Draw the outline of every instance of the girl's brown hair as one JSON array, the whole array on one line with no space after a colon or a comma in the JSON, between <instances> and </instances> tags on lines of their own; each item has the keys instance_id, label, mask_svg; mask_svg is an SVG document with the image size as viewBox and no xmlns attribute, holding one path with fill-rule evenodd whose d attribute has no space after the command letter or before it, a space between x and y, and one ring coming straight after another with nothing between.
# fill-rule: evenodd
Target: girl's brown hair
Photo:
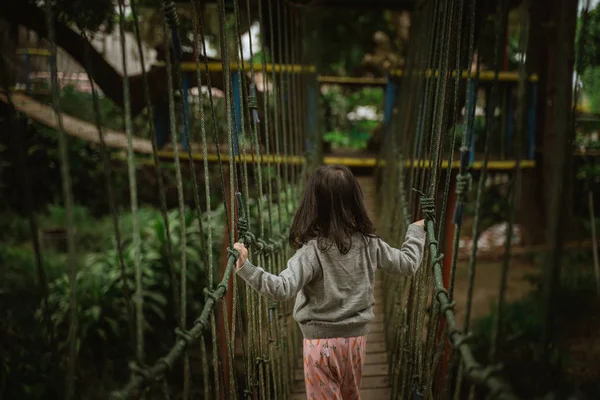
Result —
<instances>
[{"instance_id":1,"label":"girl's brown hair","mask_svg":"<svg viewBox=\"0 0 600 400\"><path fill-rule=\"evenodd\" d=\"M352 246L352 234L359 233L367 237L374 237L374 228L365 208L362 190L354 176L348 168L336 165L319 167L310 178L292 224L289 237L289 242L292 248L298 249L312 239L317 239L320 251L327 251L334 244L342 254L346 254Z\"/></svg>"}]
</instances>

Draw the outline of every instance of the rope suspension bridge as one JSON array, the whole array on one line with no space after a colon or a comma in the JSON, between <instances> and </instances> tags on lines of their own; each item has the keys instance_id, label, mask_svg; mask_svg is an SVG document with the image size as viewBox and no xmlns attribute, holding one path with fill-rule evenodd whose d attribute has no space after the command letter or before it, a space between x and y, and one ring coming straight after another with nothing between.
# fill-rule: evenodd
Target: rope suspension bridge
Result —
<instances>
[{"instance_id":1,"label":"rope suspension bridge","mask_svg":"<svg viewBox=\"0 0 600 400\"><path fill-rule=\"evenodd\" d=\"M323 157L316 112L318 84L336 79L318 76L303 44L304 8L278 0L217 0L222 63L214 66L207 56L201 1L191 0L195 33L194 63L183 63L179 22L173 1L163 0L165 41L168 117L173 149L167 153L159 148L154 105L151 101L147 68L142 61L149 143L134 136L124 36L125 26L124 3L118 2L122 53L125 142L103 127L97 86L91 84L95 122L86 126L85 139L99 143L103 153L107 199L111 212L131 342L130 375L121 377L110 398L117 399L142 398L199 398L298 399L306 397L301 369L301 334L291 317L292 303L275 303L259 296L235 277L234 266L238 256L232 245L239 240L250 248L250 258L267 271L281 273L290 255L286 233L307 176L320 162L337 163L340 159ZM491 84L490 111L501 104L501 79L518 83L517 111L511 161L500 166L511 173L511 186L518 189L524 168L534 166L528 155L529 101L536 76L529 74L524 63L510 76L500 71L507 1L499 0L496 15L493 73L471 65L475 49L476 0L418 2L411 27L415 45L410 46L404 69L391 75L398 87L395 105L397 111L388 124L379 156L353 166L372 166L374 176L360 179L372 217L378 221L378 233L392 245L400 246L408 224L422 215L426 220L427 250L422 267L414 277L386 277L377 283L376 316L370 333L362 397L403 399L474 398L517 399L496 360L503 337L503 313L518 190L511 191L511 209L491 346L487 359L476 359L469 344L478 243L474 239L469 262L466 314L463 322L455 318L454 286L460 235L467 202L474 200L473 239L478 237L484 183L494 161L490 160L490 137L500 131L501 122L488 112L484 137L474 135L476 90L469 90L462 120L460 95L485 81ZM150 155L157 181L169 259L169 271L177 322L171 350L159 358L147 357L147 313L139 213L136 165L146 160L144 154ZM2 100L21 112L38 115L39 120L58 129L64 203L67 217L70 306L66 391L68 399L78 398L77 369L77 255L72 184L67 144L71 121L61 110L54 31L57 12L53 1L45 4L49 37L52 109L37 108L4 85ZM108 148L121 147L126 153L132 222L133 260L125 259L115 197L113 162ZM183 221L190 201L204 250L202 260L207 277L202 310L189 310L189 295L189 275L186 245L188 224ZM208 87L209 113L201 105L192 110L200 122L201 153L192 152L192 146L180 147L176 133L181 125L184 143L192 144L192 130L186 96L175 96L190 87L184 72L194 72L197 88ZM250 43L251 60L259 46L262 54L260 65L244 62L240 26L242 17L251 20L251 7L258 7L261 31L271 31L269 42L261 34L261 43ZM216 104L211 93L211 72L217 69L223 73L227 148L220 146L223 133L217 130ZM175 164L179 223L170 227L165 196L164 162ZM129 2L138 52L143 52L135 0ZM221 191L224 220L211 220L215 191ZM219 226L224 232L223 259L215 259L213 251ZM194 198L185 199L182 170L187 162ZM259 69L271 85L258 95L254 78ZM473 160L474 142L484 143L483 160ZM465 128L460 148L455 148L456 125ZM523 54L527 48L526 29L521 30L519 49ZM210 187L210 171L218 172L219 187ZM471 170L480 169L477 187L472 184ZM527 25L529 3L525 0L522 25ZM85 67L91 83L94 65L89 61ZM352 83L386 85L386 80ZM177 229L178 243L171 239Z\"/></svg>"}]
</instances>

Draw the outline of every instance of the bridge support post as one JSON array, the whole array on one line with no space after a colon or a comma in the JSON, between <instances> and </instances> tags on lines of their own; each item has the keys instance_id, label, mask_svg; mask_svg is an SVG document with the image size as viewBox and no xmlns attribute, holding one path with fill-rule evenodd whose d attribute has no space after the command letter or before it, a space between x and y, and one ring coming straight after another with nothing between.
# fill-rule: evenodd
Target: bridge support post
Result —
<instances>
[{"instance_id":1,"label":"bridge support post","mask_svg":"<svg viewBox=\"0 0 600 400\"><path fill-rule=\"evenodd\" d=\"M446 173L451 174L450 181L450 189L446 205L446 217L444 223L443 251L444 257L442 263L442 273L444 286L448 288L450 284L451 278L452 254L453 250L453 239L456 226L455 225L452 217L456 204L456 178L458 171L449 167ZM438 388L443 390L445 383L445 379L447 372L448 363L451 352L451 345L447 338L447 333L443 332L446 322L443 315L441 321L439 328L438 335L438 340L442 340L445 342L444 347L444 353L440 365L439 384Z\"/></svg>"},{"instance_id":2,"label":"bridge support post","mask_svg":"<svg viewBox=\"0 0 600 400\"><path fill-rule=\"evenodd\" d=\"M230 393L229 378L229 358L227 348L227 338L225 332L226 326L230 333L234 324L231 318L233 314L233 290L234 274L232 274L227 284L227 291L222 301L226 304L226 315L223 311L223 306L217 306L219 311L215 314L217 317L219 350L222 364L220 368L224 378L222 383L219 387L221 391L219 394L219 399L227 399ZM218 283L225 272L227 265L229 243L228 239L229 229L236 216L230 215L231 205L235 199L231 197L230 191L228 189L230 185L229 167L225 167L223 172L225 180L226 205L228 212L228 219L225 221L223 233L223 242L221 250L221 260L220 258L221 271L220 275L214 276ZM237 231L232 232L234 239L237 238ZM235 364L234 366L234 374L235 372Z\"/></svg>"},{"instance_id":3,"label":"bridge support post","mask_svg":"<svg viewBox=\"0 0 600 400\"><path fill-rule=\"evenodd\" d=\"M537 84L532 82L531 87L531 101L529 109L528 122L528 158L533 161L535 154L535 122L536 114L537 92Z\"/></svg>"},{"instance_id":4,"label":"bridge support post","mask_svg":"<svg viewBox=\"0 0 600 400\"><path fill-rule=\"evenodd\" d=\"M27 49L25 49L23 56L24 56L25 78L26 93L29 95L31 94L31 81L30 76L31 72L30 63L30 55Z\"/></svg>"},{"instance_id":5,"label":"bridge support post","mask_svg":"<svg viewBox=\"0 0 600 400\"><path fill-rule=\"evenodd\" d=\"M512 88L509 84L506 89L506 142L505 144L506 148L505 152L505 156L508 160L511 156L512 152L512 142L513 120L513 105Z\"/></svg>"},{"instance_id":6,"label":"bridge support post","mask_svg":"<svg viewBox=\"0 0 600 400\"><path fill-rule=\"evenodd\" d=\"M321 147L319 142L321 138L318 131L318 108L317 110L318 98L316 75L307 76L307 83L306 90L307 88L306 105L306 125L307 129L306 136L306 153L311 159L310 165L314 166L320 164L320 160L316 159L321 156Z\"/></svg>"},{"instance_id":7,"label":"bridge support post","mask_svg":"<svg viewBox=\"0 0 600 400\"><path fill-rule=\"evenodd\" d=\"M182 114L182 119L183 123L181 128L182 146L184 151L187 151L189 147L189 144L187 140L185 129L186 122L191 134L190 117L189 119L190 112L188 91L189 93L189 81L188 77L186 73L182 73L182 107L183 105Z\"/></svg>"},{"instance_id":8,"label":"bridge support post","mask_svg":"<svg viewBox=\"0 0 600 400\"><path fill-rule=\"evenodd\" d=\"M162 100L156 102L153 106L153 112L155 129L156 139L158 149L161 149L165 144L167 140L169 129L169 113L168 104L166 101Z\"/></svg>"},{"instance_id":9,"label":"bridge support post","mask_svg":"<svg viewBox=\"0 0 600 400\"><path fill-rule=\"evenodd\" d=\"M396 101L396 97L397 87L395 83L391 80L391 76L388 71L386 78L387 78L387 83L385 89L384 112L384 129L385 127L384 136L384 142L389 133L389 127L391 120L394 106Z\"/></svg>"},{"instance_id":10,"label":"bridge support post","mask_svg":"<svg viewBox=\"0 0 600 400\"><path fill-rule=\"evenodd\" d=\"M475 87L475 82L471 81L469 89L469 110L467 110L467 119L473 116L474 121L476 117L473 112L476 106L475 102L476 98ZM477 137L475 133L475 127L476 125L473 121L472 127L471 140L470 163L471 165L474 161L475 155L475 143ZM486 105L488 101L488 95L486 92Z\"/></svg>"},{"instance_id":11,"label":"bridge support post","mask_svg":"<svg viewBox=\"0 0 600 400\"><path fill-rule=\"evenodd\" d=\"M233 135L234 155L237 157L239 154L239 136L242 129L241 116L240 89L241 91L239 77L240 71L233 71L232 74L233 100L233 110L235 118L235 124L233 128Z\"/></svg>"}]
</instances>

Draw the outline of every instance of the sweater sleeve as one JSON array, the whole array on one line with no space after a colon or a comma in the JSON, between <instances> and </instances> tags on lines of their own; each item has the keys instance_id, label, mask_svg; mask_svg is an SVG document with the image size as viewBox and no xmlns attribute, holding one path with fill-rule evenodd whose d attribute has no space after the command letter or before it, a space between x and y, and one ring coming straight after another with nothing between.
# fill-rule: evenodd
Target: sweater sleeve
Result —
<instances>
[{"instance_id":1,"label":"sweater sleeve","mask_svg":"<svg viewBox=\"0 0 600 400\"><path fill-rule=\"evenodd\" d=\"M412 224L408 227L404 243L400 249L393 248L380 239L377 242L377 263L380 268L392 274L403 275L414 275L419 268L422 261L426 236L425 230L419 226Z\"/></svg>"},{"instance_id":2,"label":"sweater sleeve","mask_svg":"<svg viewBox=\"0 0 600 400\"><path fill-rule=\"evenodd\" d=\"M275 275L265 271L261 268L255 266L248 261L236 272L238 276L245 280L251 287L261 294L273 300L280 301L292 298L308 283L316 276L317 270L314 264L301 248L288 262L287 268L278 275Z\"/></svg>"}]
</instances>

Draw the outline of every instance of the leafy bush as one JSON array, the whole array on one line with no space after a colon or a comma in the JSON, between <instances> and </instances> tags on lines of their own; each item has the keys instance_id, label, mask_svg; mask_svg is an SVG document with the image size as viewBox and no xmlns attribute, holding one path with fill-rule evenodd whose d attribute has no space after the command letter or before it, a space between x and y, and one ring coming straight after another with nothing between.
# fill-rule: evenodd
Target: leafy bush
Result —
<instances>
[{"instance_id":1,"label":"leafy bush","mask_svg":"<svg viewBox=\"0 0 600 400\"><path fill-rule=\"evenodd\" d=\"M518 395L525 398L531 398L545 395L550 392L572 392L576 386L567 373L568 364L572 361L560 343L569 331L570 326L576 321L586 317L586 313L590 309L589 305L595 302L595 290L594 281L588 264L574 264L569 260L565 260L565 265L569 265L569 269L562 277L559 291L560 301L556 301L552 311L554 319L551 329L555 344L549 350L548 360L544 360L542 356L544 350L541 346L540 337L545 322L541 307L545 301L542 286L542 276L530 276L530 280L538 287L520 300L505 305L503 317L503 329L502 340L497 351L497 361L504 365L504 374ZM496 310L493 304L490 314L476 321L473 327L475 339L473 344L476 358L484 362L488 361L488 352L490 347L492 328ZM592 398L597 398L598 392L586 393Z\"/></svg>"},{"instance_id":2,"label":"leafy bush","mask_svg":"<svg viewBox=\"0 0 600 400\"><path fill-rule=\"evenodd\" d=\"M8 267L0 270L0 315L3 321L1 333L9 338L0 344L1 370L0 392L8 398L37 399L63 396L63 384L66 367L71 288L68 276L67 255L44 250L43 259L49 283L48 309L44 307L37 275L34 255L25 229L23 236L8 243L0 243L0 264ZM127 300L132 304L135 290L134 251L132 240L132 216L128 212L119 219L122 236L123 256L130 298L126 299L118 254L110 217L94 218L86 208L76 207L75 212L77 246L77 305L78 399L105 398L109 391L129 377L127 366L134 353L132 335L129 331ZM146 351L147 359L155 359L164 354L174 339L173 327L177 325L177 309L175 295L178 291L181 268L181 244L179 210L169 210L168 217L172 244L169 258L165 225L158 209L141 208L138 213L141 235L141 262L144 308ZM201 216L204 232L200 231L195 211L185 209L187 272L187 304L188 320L192 320L202 311L204 296L201 291L206 285L206 249L208 220L210 216L213 239L212 248L216 280L220 279L219 257L223 243L224 208L222 204ZM49 212L39 218L40 226L63 226L65 216L61 206L49 206ZM292 189L287 187L287 192L275 196L282 208L291 210L294 200ZM258 201L250 198L250 224L257 234ZM288 226L290 214L282 212L282 226ZM265 197L262 202L265 221L269 207ZM275 222L272 237L283 233ZM171 267L176 277L176 282L171 281ZM16 218L15 224L21 224L24 219Z\"/></svg>"}]
</instances>

